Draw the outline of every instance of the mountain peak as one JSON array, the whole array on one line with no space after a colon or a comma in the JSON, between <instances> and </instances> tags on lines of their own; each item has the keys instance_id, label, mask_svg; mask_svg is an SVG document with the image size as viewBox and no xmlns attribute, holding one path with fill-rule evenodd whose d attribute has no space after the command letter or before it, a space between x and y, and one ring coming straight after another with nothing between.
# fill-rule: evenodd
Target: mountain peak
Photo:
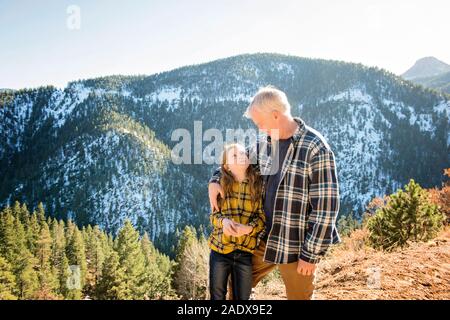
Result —
<instances>
[{"instance_id":1,"label":"mountain peak","mask_svg":"<svg viewBox=\"0 0 450 320\"><path fill-rule=\"evenodd\" d=\"M414 79L434 76L448 72L450 72L450 65L432 56L428 56L420 59L416 61L414 65L404 73L402 75L405 79L410 80Z\"/></svg>"}]
</instances>

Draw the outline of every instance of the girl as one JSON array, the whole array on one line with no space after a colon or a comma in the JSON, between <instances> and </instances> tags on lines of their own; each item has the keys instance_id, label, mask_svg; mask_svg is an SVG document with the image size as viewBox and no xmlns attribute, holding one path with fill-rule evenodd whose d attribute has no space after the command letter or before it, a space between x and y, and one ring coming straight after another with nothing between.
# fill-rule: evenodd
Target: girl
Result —
<instances>
[{"instance_id":1,"label":"girl","mask_svg":"<svg viewBox=\"0 0 450 320\"><path fill-rule=\"evenodd\" d=\"M265 215L262 209L262 180L258 171L251 165L243 145L235 144L225 146L221 159L221 174L220 183L224 190L224 199L219 199L220 211L211 213L210 218L213 230L209 238L209 245L211 249L210 258L210 295L212 300L225 300L227 289L227 280L231 274L232 294L234 300L249 300L252 284L252 255L265 231Z\"/></svg>"}]
</instances>

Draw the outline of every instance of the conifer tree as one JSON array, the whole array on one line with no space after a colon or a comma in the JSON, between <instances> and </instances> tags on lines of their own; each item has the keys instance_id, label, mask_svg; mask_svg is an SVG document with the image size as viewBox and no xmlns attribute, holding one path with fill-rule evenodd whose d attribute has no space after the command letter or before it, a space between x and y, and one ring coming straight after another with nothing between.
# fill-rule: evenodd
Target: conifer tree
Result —
<instances>
[{"instance_id":1,"label":"conifer tree","mask_svg":"<svg viewBox=\"0 0 450 320\"><path fill-rule=\"evenodd\" d=\"M27 248L27 235L23 226L19 219L15 219L14 224L14 231L15 233L14 238L15 244L12 251L15 253L15 258L9 262L14 264L15 269L16 281L19 288L19 297L22 299L35 299L39 284L38 279L38 275L35 269L38 263L32 252Z\"/></svg>"},{"instance_id":2,"label":"conifer tree","mask_svg":"<svg viewBox=\"0 0 450 320\"><path fill-rule=\"evenodd\" d=\"M62 220L58 222L56 219L53 219L51 223L51 234L52 238L51 255L50 261L52 266L54 276L58 280L57 293L62 296L66 297L68 293L67 282L69 275L69 265L67 257L65 251L66 246L65 231L65 225Z\"/></svg>"},{"instance_id":3,"label":"conifer tree","mask_svg":"<svg viewBox=\"0 0 450 320\"><path fill-rule=\"evenodd\" d=\"M429 197L429 193L411 179L408 185L405 186L404 190L399 190L394 194L390 196L388 204L384 207L377 211L375 215L369 219L367 225L369 232L369 241L373 246L389 250L399 246L405 246L409 240L414 241L425 241L435 237L437 233L443 225L444 217L442 213L438 210L437 206L431 203Z\"/></svg>"},{"instance_id":4,"label":"conifer tree","mask_svg":"<svg viewBox=\"0 0 450 320\"><path fill-rule=\"evenodd\" d=\"M16 268L16 281L18 289L20 299L35 299L36 295L39 285L39 281L37 273L34 269L34 265L36 264L36 260L32 254L28 250L24 250L22 258L18 259L14 264Z\"/></svg>"},{"instance_id":5,"label":"conifer tree","mask_svg":"<svg viewBox=\"0 0 450 320\"><path fill-rule=\"evenodd\" d=\"M4 257L11 266L16 279L17 290L16 290L18 298L23 299L30 299L34 297L38 284L37 275L34 269L36 262L32 254L27 248L25 231L22 224L10 208L6 207L2 212L0 222L0 255Z\"/></svg>"},{"instance_id":6,"label":"conifer tree","mask_svg":"<svg viewBox=\"0 0 450 320\"><path fill-rule=\"evenodd\" d=\"M30 213L28 209L26 204L24 202L21 207L20 213L19 214L19 218L23 225L24 225L25 229L28 227L30 218Z\"/></svg>"},{"instance_id":7,"label":"conifer tree","mask_svg":"<svg viewBox=\"0 0 450 320\"><path fill-rule=\"evenodd\" d=\"M161 255L156 249L150 240L147 233L145 233L141 240L141 245L145 260L145 279L144 283L146 291L146 298L151 299L159 298L172 295L171 284L171 266L168 258Z\"/></svg>"},{"instance_id":8,"label":"conifer tree","mask_svg":"<svg viewBox=\"0 0 450 320\"><path fill-rule=\"evenodd\" d=\"M83 238L81 233L79 229L74 225L72 225L73 230L69 234L71 235L66 248L66 253L68 261L70 266L73 266L72 273L69 277L73 277L74 285L73 287L69 288L68 298L78 300L83 298L83 288L85 283L86 269L86 263L85 248Z\"/></svg>"},{"instance_id":9,"label":"conifer tree","mask_svg":"<svg viewBox=\"0 0 450 320\"><path fill-rule=\"evenodd\" d=\"M56 293L58 288L58 281L51 264L52 248L52 240L49 228L46 221L42 221L41 230L36 245L36 249L35 256L37 260L38 277L39 283L39 288L36 296L40 299L56 299L57 297Z\"/></svg>"},{"instance_id":10,"label":"conifer tree","mask_svg":"<svg viewBox=\"0 0 450 320\"><path fill-rule=\"evenodd\" d=\"M115 243L115 250L117 251L121 268L123 267L125 280L120 283L120 291L122 299L145 299L145 259L141 247L138 232L133 227L130 221L127 220L119 233Z\"/></svg>"},{"instance_id":11,"label":"conifer tree","mask_svg":"<svg viewBox=\"0 0 450 320\"><path fill-rule=\"evenodd\" d=\"M2 210L0 224L0 254L8 260L6 261L14 261L17 255L16 242L16 234L14 231L14 217L12 209L10 207L6 207L6 208Z\"/></svg>"},{"instance_id":12,"label":"conifer tree","mask_svg":"<svg viewBox=\"0 0 450 320\"><path fill-rule=\"evenodd\" d=\"M100 229L96 225L93 229L89 224L88 227L83 230L84 239L86 248L87 270L86 281L86 292L91 295L94 295L94 290L102 271L102 267L105 259L104 243L102 243L101 234Z\"/></svg>"},{"instance_id":13,"label":"conifer tree","mask_svg":"<svg viewBox=\"0 0 450 320\"><path fill-rule=\"evenodd\" d=\"M11 265L9 264L7 260L0 256L0 300L15 300L18 298L15 294L16 286L15 276L12 271Z\"/></svg>"},{"instance_id":14,"label":"conifer tree","mask_svg":"<svg viewBox=\"0 0 450 320\"><path fill-rule=\"evenodd\" d=\"M21 207L20 202L16 201L15 201L13 205L11 213L12 213L12 214L15 218L20 217L21 213Z\"/></svg>"},{"instance_id":15,"label":"conifer tree","mask_svg":"<svg viewBox=\"0 0 450 320\"><path fill-rule=\"evenodd\" d=\"M39 203L34 213L36 214L38 221L38 222L41 226L44 222L46 222L45 212L44 207L42 203L43 202L39 202Z\"/></svg>"},{"instance_id":16,"label":"conifer tree","mask_svg":"<svg viewBox=\"0 0 450 320\"><path fill-rule=\"evenodd\" d=\"M352 211L350 214L346 215L341 215L338 220L337 224L340 236L346 236L350 235L353 231L361 227L361 225L355 217L354 217Z\"/></svg>"},{"instance_id":17,"label":"conifer tree","mask_svg":"<svg viewBox=\"0 0 450 320\"><path fill-rule=\"evenodd\" d=\"M102 300L113 300L126 299L128 295L126 291L124 293L122 285L125 280L125 273L124 269L120 265L118 253L111 249L104 263L102 268L102 272L96 287L96 298Z\"/></svg>"},{"instance_id":18,"label":"conifer tree","mask_svg":"<svg viewBox=\"0 0 450 320\"><path fill-rule=\"evenodd\" d=\"M36 249L36 243L38 239L39 235L40 229L39 219L35 211L31 216L30 219L29 226L28 224L26 231L27 237L27 246L30 251L30 252L34 253Z\"/></svg>"}]
</instances>

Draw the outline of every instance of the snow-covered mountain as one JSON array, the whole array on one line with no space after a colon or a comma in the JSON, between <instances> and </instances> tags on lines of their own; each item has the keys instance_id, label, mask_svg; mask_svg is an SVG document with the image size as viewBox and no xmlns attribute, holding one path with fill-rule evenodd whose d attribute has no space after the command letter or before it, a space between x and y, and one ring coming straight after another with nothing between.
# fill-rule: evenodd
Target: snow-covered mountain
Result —
<instances>
[{"instance_id":1,"label":"snow-covered mountain","mask_svg":"<svg viewBox=\"0 0 450 320\"><path fill-rule=\"evenodd\" d=\"M170 150L179 141L171 141L174 129L185 128L193 135L194 121L202 121L203 130L215 127L224 133L227 128L255 128L242 115L251 97L260 86L272 84L286 91L293 108L293 113L321 132L329 142L336 154L342 199L341 214L360 213L370 198L392 192L413 178L425 187L440 185L443 178L442 170L450 165L450 103L448 97L415 85L386 71L343 62L311 59L272 54L255 54L238 56L148 76L115 76L72 82L63 90L51 87L0 93L0 205L16 200L27 201L31 207L42 200L52 216L75 219L79 224L94 223L114 232L128 217L139 229L148 231L158 248L169 249L177 227L187 224L208 225L207 181L213 170L212 165L176 165L170 161Z\"/></svg>"}]
</instances>

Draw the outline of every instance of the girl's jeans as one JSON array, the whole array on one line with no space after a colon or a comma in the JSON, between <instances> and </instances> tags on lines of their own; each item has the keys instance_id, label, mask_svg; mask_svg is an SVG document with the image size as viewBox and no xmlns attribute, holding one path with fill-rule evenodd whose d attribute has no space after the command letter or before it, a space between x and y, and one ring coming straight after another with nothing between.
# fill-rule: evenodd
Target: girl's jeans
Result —
<instances>
[{"instance_id":1,"label":"girl's jeans","mask_svg":"<svg viewBox=\"0 0 450 320\"><path fill-rule=\"evenodd\" d=\"M231 279L233 300L248 300L251 294L252 282L252 254L241 250L236 250L227 254L221 254L211 249L210 258L210 294L211 300L225 300L227 292L227 284L229 276L231 275Z\"/></svg>"}]
</instances>

